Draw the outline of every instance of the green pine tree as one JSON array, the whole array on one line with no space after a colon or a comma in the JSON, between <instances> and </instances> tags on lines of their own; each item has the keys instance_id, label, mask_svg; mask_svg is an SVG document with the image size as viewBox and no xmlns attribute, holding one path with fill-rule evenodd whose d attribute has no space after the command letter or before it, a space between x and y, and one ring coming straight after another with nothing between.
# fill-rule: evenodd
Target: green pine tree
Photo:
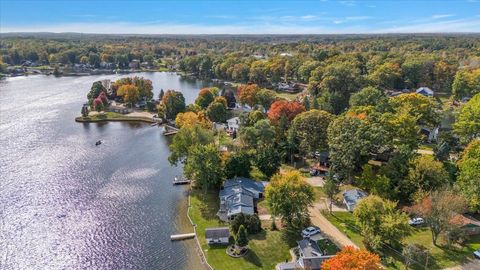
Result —
<instances>
[{"instance_id":1,"label":"green pine tree","mask_svg":"<svg viewBox=\"0 0 480 270\"><path fill-rule=\"evenodd\" d=\"M249 244L248 243L247 233L245 228L242 224L239 228L238 232L236 236L236 240L235 244L239 247L245 247Z\"/></svg>"},{"instance_id":2,"label":"green pine tree","mask_svg":"<svg viewBox=\"0 0 480 270\"><path fill-rule=\"evenodd\" d=\"M309 111L310 109L310 102L307 96L305 96L303 100L303 106L304 106L306 111Z\"/></svg>"},{"instance_id":3,"label":"green pine tree","mask_svg":"<svg viewBox=\"0 0 480 270\"><path fill-rule=\"evenodd\" d=\"M313 99L313 109L319 109L319 105L318 100L316 96L314 96Z\"/></svg>"}]
</instances>

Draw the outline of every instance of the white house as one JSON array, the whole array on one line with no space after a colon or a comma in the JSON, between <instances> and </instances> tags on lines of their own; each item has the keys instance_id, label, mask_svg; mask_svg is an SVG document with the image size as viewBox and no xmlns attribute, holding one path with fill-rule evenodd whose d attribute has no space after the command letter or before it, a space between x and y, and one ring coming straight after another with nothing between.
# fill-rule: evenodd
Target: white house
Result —
<instances>
[{"instance_id":1,"label":"white house","mask_svg":"<svg viewBox=\"0 0 480 270\"><path fill-rule=\"evenodd\" d=\"M208 228L205 230L205 234L206 240L209 245L216 244L225 244L225 245L229 243L229 239L230 235L229 227L217 227L215 228Z\"/></svg>"},{"instance_id":2,"label":"white house","mask_svg":"<svg viewBox=\"0 0 480 270\"><path fill-rule=\"evenodd\" d=\"M240 118L238 117L234 117L232 118L227 120L227 130L231 132L238 132L238 130L240 127Z\"/></svg>"}]
</instances>

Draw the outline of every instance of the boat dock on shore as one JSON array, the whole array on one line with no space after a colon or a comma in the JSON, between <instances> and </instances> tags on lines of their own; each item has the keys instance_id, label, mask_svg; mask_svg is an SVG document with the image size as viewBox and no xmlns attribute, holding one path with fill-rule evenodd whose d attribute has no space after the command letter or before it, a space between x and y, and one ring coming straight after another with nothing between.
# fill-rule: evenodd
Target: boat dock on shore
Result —
<instances>
[{"instance_id":1,"label":"boat dock on shore","mask_svg":"<svg viewBox=\"0 0 480 270\"><path fill-rule=\"evenodd\" d=\"M187 233L185 234L181 234L171 235L170 237L171 241L176 241L188 239L195 238L196 236L196 234L194 233Z\"/></svg>"}]
</instances>

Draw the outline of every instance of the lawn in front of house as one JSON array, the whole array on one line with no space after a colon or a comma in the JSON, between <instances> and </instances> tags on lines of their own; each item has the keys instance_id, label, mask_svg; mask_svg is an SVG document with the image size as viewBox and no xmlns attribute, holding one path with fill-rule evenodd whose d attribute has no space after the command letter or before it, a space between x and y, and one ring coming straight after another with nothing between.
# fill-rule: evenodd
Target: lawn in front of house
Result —
<instances>
[{"instance_id":1,"label":"lawn in front of house","mask_svg":"<svg viewBox=\"0 0 480 270\"><path fill-rule=\"evenodd\" d=\"M197 226L197 235L208 262L214 269L230 270L245 269L274 269L276 264L292 259L288 250L296 245L295 239L290 238L282 231L271 231L269 228L270 222L261 225L265 228L260 233L249 236L249 251L246 256L239 258L232 258L226 254L226 246L209 246L205 240L205 229L208 227L228 226L228 224L220 221L216 215L219 206L218 197L218 192L210 191L206 193L200 190L192 190L191 195L191 204L190 215L193 221Z\"/></svg>"},{"instance_id":2,"label":"lawn in front of house","mask_svg":"<svg viewBox=\"0 0 480 270\"><path fill-rule=\"evenodd\" d=\"M466 262L473 257L473 252L480 247L480 234L471 238L462 246L449 248L441 246L439 247L433 245L431 233L427 227L420 227L418 228L414 228L414 233L410 236L403 240L403 244L417 243L423 246L428 250L431 257L429 259L429 269L440 269L455 266ZM354 243L363 248L364 246L362 242L363 238L358 231L352 213L346 212L333 212L333 215L327 214L324 216L335 226L349 237ZM387 259L392 262L386 266L390 269L404 269L403 260L402 256L393 250L386 253L394 259ZM414 267L413 269L423 269L418 265L417 268Z\"/></svg>"},{"instance_id":3,"label":"lawn in front of house","mask_svg":"<svg viewBox=\"0 0 480 270\"><path fill-rule=\"evenodd\" d=\"M301 92L296 93L280 92L275 92L277 93L276 95L277 97L286 99L292 101L296 100L296 99Z\"/></svg>"}]
</instances>

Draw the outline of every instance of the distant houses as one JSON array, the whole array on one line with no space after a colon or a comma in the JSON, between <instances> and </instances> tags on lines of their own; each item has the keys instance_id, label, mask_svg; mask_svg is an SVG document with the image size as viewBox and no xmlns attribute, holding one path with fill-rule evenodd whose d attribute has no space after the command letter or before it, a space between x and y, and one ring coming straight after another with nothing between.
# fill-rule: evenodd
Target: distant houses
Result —
<instances>
[{"instance_id":1,"label":"distant houses","mask_svg":"<svg viewBox=\"0 0 480 270\"><path fill-rule=\"evenodd\" d=\"M233 220L238 214L242 213L246 215L252 215L256 213L256 203L263 198L265 187L265 183L242 177L237 177L235 178L226 180L219 194L220 200L220 207L217 215L221 221L229 222Z\"/></svg>"},{"instance_id":2,"label":"distant houses","mask_svg":"<svg viewBox=\"0 0 480 270\"><path fill-rule=\"evenodd\" d=\"M346 190L343 194L343 198L344 196L343 203L345 204L348 211L353 212L357 204L360 200L368 195L366 192L355 188L356 189Z\"/></svg>"}]
</instances>

